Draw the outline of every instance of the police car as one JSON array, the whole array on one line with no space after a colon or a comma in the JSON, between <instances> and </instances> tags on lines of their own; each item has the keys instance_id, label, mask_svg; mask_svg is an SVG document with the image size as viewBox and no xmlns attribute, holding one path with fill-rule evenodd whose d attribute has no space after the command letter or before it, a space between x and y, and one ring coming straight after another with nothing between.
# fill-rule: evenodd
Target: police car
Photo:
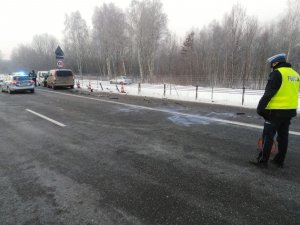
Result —
<instances>
[{"instance_id":1,"label":"police car","mask_svg":"<svg viewBox=\"0 0 300 225\"><path fill-rule=\"evenodd\" d=\"M14 73L10 75L6 75L3 79L3 81L1 87L1 91L4 92L11 93L9 94L19 91L29 91L32 93L36 92L35 91L34 81L32 81L29 77L29 76L24 73Z\"/></svg>"}]
</instances>

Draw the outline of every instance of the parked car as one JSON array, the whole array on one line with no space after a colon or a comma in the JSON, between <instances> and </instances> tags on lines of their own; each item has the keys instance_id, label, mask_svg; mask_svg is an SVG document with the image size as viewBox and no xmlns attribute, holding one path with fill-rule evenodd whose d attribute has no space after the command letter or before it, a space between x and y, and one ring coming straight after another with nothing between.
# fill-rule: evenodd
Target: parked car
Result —
<instances>
[{"instance_id":1,"label":"parked car","mask_svg":"<svg viewBox=\"0 0 300 225\"><path fill-rule=\"evenodd\" d=\"M36 77L37 81L37 85L39 86L43 86L46 87L47 83L47 79L48 77L49 71L38 71L37 74L37 79Z\"/></svg>"},{"instance_id":2,"label":"parked car","mask_svg":"<svg viewBox=\"0 0 300 225\"><path fill-rule=\"evenodd\" d=\"M19 73L13 73L15 74L5 76L1 86L1 91L3 92L7 92L11 94L11 93L19 91L29 91L32 93L36 92L35 91L35 88L34 81L31 80L28 75L23 74Z\"/></svg>"},{"instance_id":3,"label":"parked car","mask_svg":"<svg viewBox=\"0 0 300 225\"><path fill-rule=\"evenodd\" d=\"M114 79L111 79L110 82L110 84L123 84L121 83L126 84L131 84L132 82L133 81L129 78L126 77L128 76L118 76Z\"/></svg>"},{"instance_id":4,"label":"parked car","mask_svg":"<svg viewBox=\"0 0 300 225\"><path fill-rule=\"evenodd\" d=\"M47 87L55 89L58 87L65 87L74 88L74 75L71 69L54 69L49 71L49 75L47 79Z\"/></svg>"}]
</instances>

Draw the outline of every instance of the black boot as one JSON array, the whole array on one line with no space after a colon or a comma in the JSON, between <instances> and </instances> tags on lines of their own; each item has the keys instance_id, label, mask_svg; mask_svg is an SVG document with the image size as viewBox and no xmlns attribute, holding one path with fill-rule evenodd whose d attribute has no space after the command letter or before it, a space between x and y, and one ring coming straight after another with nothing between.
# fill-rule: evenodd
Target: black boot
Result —
<instances>
[{"instance_id":1,"label":"black boot","mask_svg":"<svg viewBox=\"0 0 300 225\"><path fill-rule=\"evenodd\" d=\"M273 164L279 168L283 168L283 162L280 162L275 159L272 159L271 162Z\"/></svg>"},{"instance_id":2,"label":"black boot","mask_svg":"<svg viewBox=\"0 0 300 225\"><path fill-rule=\"evenodd\" d=\"M264 169L268 168L268 161L256 160L258 161L249 161L250 164L260 168L264 168Z\"/></svg>"}]
</instances>

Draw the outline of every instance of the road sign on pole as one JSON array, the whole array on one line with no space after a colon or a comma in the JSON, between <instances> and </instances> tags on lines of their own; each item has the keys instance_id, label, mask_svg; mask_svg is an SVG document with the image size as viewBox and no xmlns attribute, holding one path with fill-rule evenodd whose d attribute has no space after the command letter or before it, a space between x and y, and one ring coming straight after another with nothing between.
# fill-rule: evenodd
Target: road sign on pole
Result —
<instances>
[{"instance_id":1,"label":"road sign on pole","mask_svg":"<svg viewBox=\"0 0 300 225\"><path fill-rule=\"evenodd\" d=\"M55 51L57 68L62 68L64 67L64 63L63 61L64 57L64 53L62 49L61 50L60 46L58 46Z\"/></svg>"},{"instance_id":2,"label":"road sign on pole","mask_svg":"<svg viewBox=\"0 0 300 225\"><path fill-rule=\"evenodd\" d=\"M56 59L64 59L64 53L60 46L58 46L55 51L56 57Z\"/></svg>"}]
</instances>

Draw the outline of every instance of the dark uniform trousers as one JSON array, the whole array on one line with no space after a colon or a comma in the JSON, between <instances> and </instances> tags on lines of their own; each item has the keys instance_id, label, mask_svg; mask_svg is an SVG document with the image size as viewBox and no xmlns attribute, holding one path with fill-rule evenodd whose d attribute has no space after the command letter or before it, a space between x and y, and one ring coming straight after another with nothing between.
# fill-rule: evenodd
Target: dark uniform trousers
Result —
<instances>
[{"instance_id":1,"label":"dark uniform trousers","mask_svg":"<svg viewBox=\"0 0 300 225\"><path fill-rule=\"evenodd\" d=\"M277 131L277 133L278 152L274 159L277 163L283 163L285 158L288 146L288 141L289 129L291 118L289 117L283 117L281 118L277 118L276 120L272 121L265 121L264 125L263 136L263 143L262 152L259 154L258 159L260 161L268 161L269 159L273 143L273 139Z\"/></svg>"}]
</instances>

